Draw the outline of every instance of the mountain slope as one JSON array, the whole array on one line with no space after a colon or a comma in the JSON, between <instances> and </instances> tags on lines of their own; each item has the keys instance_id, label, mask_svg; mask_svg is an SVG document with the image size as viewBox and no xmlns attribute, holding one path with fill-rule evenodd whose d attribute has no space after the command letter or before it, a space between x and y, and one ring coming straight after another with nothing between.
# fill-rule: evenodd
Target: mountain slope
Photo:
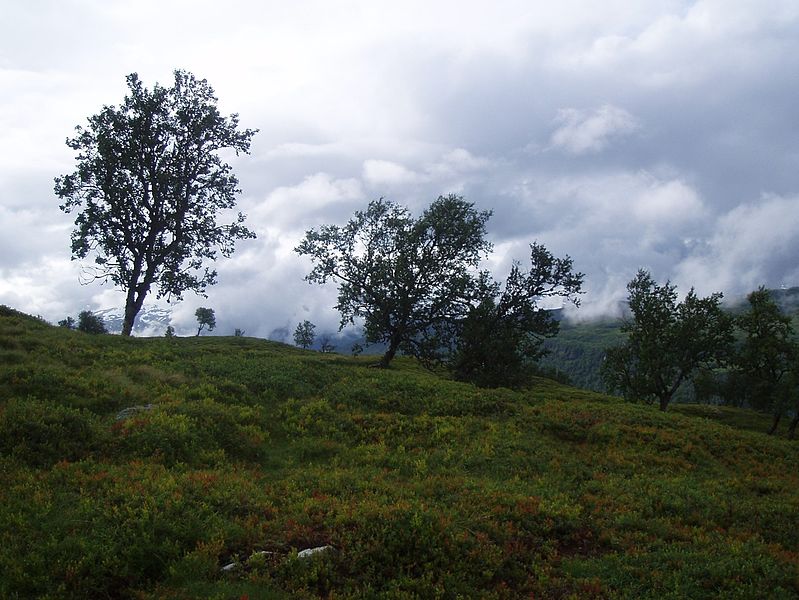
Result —
<instances>
[{"instance_id":1,"label":"mountain slope","mask_svg":"<svg viewBox=\"0 0 799 600\"><path fill-rule=\"evenodd\" d=\"M748 412L725 424L730 415L665 413L539 379L530 391L481 390L433 376L405 359L386 372L367 367L371 359L303 352L280 344L246 338L127 339L58 329L5 308L0 311L0 597L281 598L285 597L690 598L783 598L799 596L799 536L794 523L799 507L799 444L747 431ZM333 547L304 560L296 552L325 545Z\"/></svg>"}]
</instances>

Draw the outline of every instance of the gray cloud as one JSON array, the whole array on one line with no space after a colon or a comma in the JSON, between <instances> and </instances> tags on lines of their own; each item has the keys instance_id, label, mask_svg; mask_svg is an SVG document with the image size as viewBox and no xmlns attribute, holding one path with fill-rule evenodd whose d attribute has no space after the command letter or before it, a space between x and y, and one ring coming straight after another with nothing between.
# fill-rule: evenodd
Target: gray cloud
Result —
<instances>
[{"instance_id":1,"label":"gray cloud","mask_svg":"<svg viewBox=\"0 0 799 600\"><path fill-rule=\"evenodd\" d=\"M0 26L0 220L0 302L56 320L81 309L120 306L123 297L107 287L78 285L79 265L69 261L69 217L59 213L51 178L73 169L73 158L63 139L104 104L119 103L124 93L124 75L137 70L147 84L169 81L172 68L186 68L212 82L224 112L239 111L243 126L260 128L250 156L231 159L244 191L239 204L259 238L242 242L233 258L218 262L219 282L206 299L189 297L173 312L175 325L191 327L197 305L214 306L221 334L238 327L260 336L308 317L323 327L336 327L335 288L310 286L302 280L310 265L291 251L308 228L344 220L369 200L383 195L419 211L439 194L458 192L495 214L488 226L496 251L489 265L504 274L513 258L526 259L526 245L537 238L558 254L570 254L588 279L583 314L613 306L640 265L685 287L741 293L758 285L797 285L799 166L795 103L799 89L799 8L794 1L607 2L595 10L576 0L550 6L499 0L489 8L460 2L352 3L344 10L324 2L277 3L234 0L223 9L208 0L185 6L148 0L129 5L94 1L14 4Z\"/></svg>"},{"instance_id":2,"label":"gray cloud","mask_svg":"<svg viewBox=\"0 0 799 600\"><path fill-rule=\"evenodd\" d=\"M637 120L628 112L621 108L606 104L593 111L586 111L572 108L560 109L557 114L558 129L551 135L551 147L562 149L574 155L598 152L606 148L613 139L631 133L638 128Z\"/></svg>"}]
</instances>

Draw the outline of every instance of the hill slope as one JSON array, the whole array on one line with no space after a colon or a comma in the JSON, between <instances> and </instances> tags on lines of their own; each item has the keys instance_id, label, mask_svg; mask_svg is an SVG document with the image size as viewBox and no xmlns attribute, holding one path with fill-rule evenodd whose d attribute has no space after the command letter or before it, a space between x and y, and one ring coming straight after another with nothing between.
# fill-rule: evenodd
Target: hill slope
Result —
<instances>
[{"instance_id":1,"label":"hill slope","mask_svg":"<svg viewBox=\"0 0 799 600\"><path fill-rule=\"evenodd\" d=\"M0 593L0 597L277 598L297 597L678 598L782 598L799 596L799 444L746 430L748 413L667 414L539 379L530 392L484 391L438 378L405 361L387 372L368 368L368 360L304 352L279 344L244 338L126 339L62 330L2 307L0 311ZM332 545L310 558L297 558L299 550Z\"/></svg>"}]
</instances>

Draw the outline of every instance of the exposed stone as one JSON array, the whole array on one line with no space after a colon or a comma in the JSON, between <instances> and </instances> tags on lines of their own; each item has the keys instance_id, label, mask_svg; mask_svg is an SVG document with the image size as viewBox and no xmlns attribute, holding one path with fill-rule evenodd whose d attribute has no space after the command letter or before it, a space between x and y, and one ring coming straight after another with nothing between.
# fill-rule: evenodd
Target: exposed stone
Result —
<instances>
[{"instance_id":1,"label":"exposed stone","mask_svg":"<svg viewBox=\"0 0 799 600\"><path fill-rule=\"evenodd\" d=\"M126 408L120 411L116 416L117 421L126 419L137 413L151 410L155 407L151 404L145 405L138 405Z\"/></svg>"},{"instance_id":2,"label":"exposed stone","mask_svg":"<svg viewBox=\"0 0 799 600\"><path fill-rule=\"evenodd\" d=\"M328 545L318 547L306 549L301 551L297 553L297 558L302 559L308 558L315 555L333 550L333 546Z\"/></svg>"}]
</instances>

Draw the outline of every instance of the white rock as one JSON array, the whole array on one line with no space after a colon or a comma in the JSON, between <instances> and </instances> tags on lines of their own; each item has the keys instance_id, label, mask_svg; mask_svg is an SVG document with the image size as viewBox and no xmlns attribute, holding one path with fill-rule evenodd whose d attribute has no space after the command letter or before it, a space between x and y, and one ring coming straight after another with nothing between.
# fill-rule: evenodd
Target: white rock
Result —
<instances>
[{"instance_id":1,"label":"white rock","mask_svg":"<svg viewBox=\"0 0 799 600\"><path fill-rule=\"evenodd\" d=\"M117 421L123 420L129 417L138 412L144 411L148 411L153 409L153 404L148 404L146 405L138 405L126 408L120 411L116 416Z\"/></svg>"},{"instance_id":2,"label":"white rock","mask_svg":"<svg viewBox=\"0 0 799 600\"><path fill-rule=\"evenodd\" d=\"M296 557L302 559L307 558L317 554L333 550L333 546L328 545L318 547L306 549L299 552Z\"/></svg>"}]
</instances>

